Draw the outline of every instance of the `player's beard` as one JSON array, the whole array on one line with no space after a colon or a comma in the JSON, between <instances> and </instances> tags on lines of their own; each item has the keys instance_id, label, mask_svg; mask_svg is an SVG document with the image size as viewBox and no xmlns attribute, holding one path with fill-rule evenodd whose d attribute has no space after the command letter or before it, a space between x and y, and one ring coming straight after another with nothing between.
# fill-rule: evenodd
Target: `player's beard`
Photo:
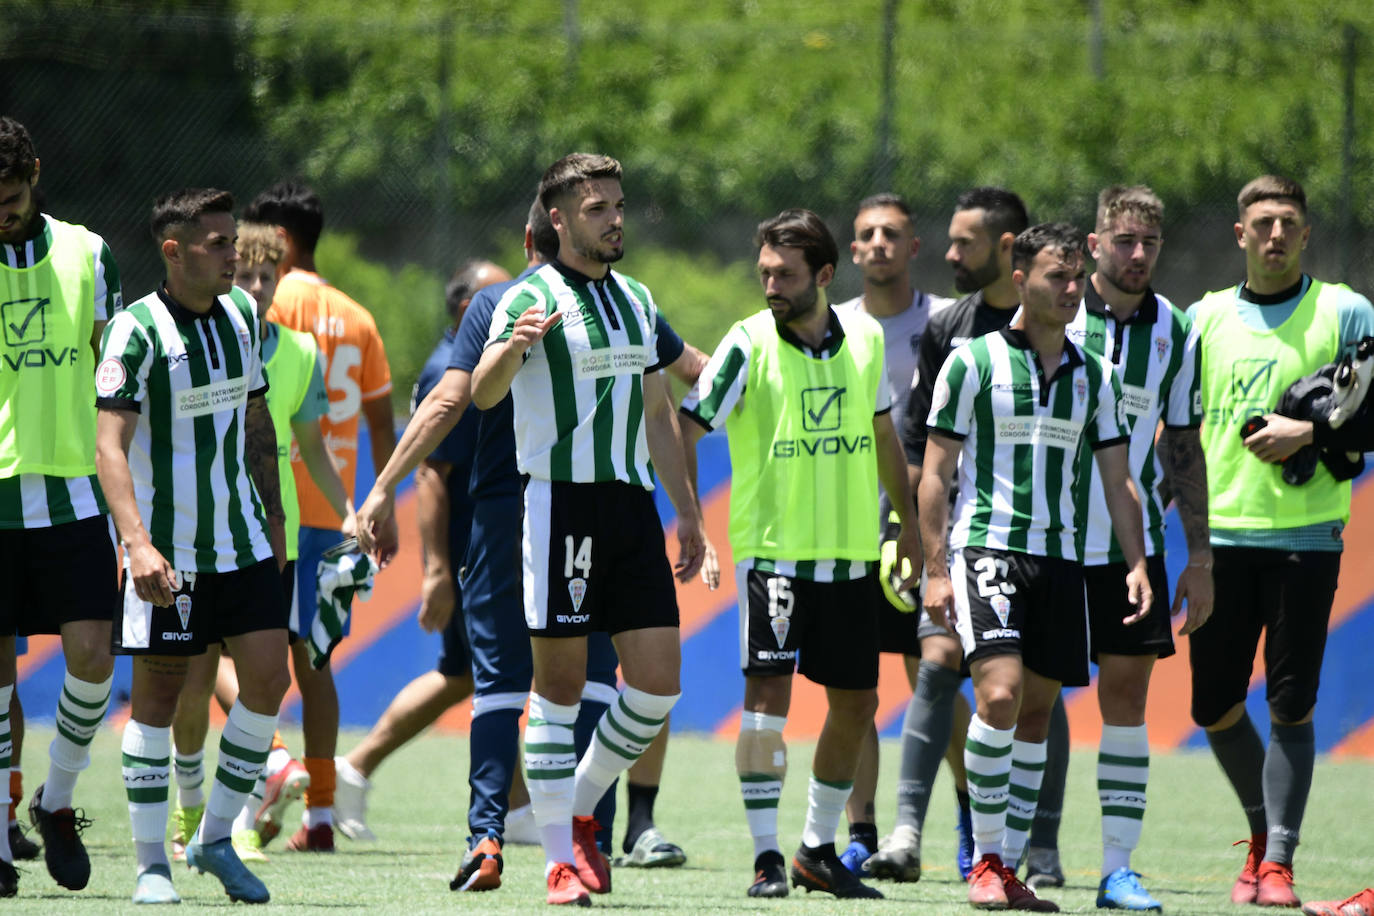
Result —
<instances>
[{"instance_id":1,"label":"player's beard","mask_svg":"<svg viewBox=\"0 0 1374 916\"><path fill-rule=\"evenodd\" d=\"M612 230L622 233L622 243L620 247L611 247L608 243L604 243L601 238L591 241L579 238L573 240L573 249L580 257L599 263L608 264L617 262L623 258L624 251L623 244L623 230Z\"/></svg>"},{"instance_id":2,"label":"player's beard","mask_svg":"<svg viewBox=\"0 0 1374 916\"><path fill-rule=\"evenodd\" d=\"M983 264L975 268L963 266L955 267L955 288L961 293L971 293L983 289L997 281L1000 275L1000 269L992 252Z\"/></svg>"},{"instance_id":3,"label":"player's beard","mask_svg":"<svg viewBox=\"0 0 1374 916\"><path fill-rule=\"evenodd\" d=\"M1124 271L1113 264L1099 260L1096 269L1106 280L1123 293L1131 295L1139 295L1149 288L1151 281L1150 271L1146 270L1135 276L1127 276Z\"/></svg>"},{"instance_id":4,"label":"player's beard","mask_svg":"<svg viewBox=\"0 0 1374 916\"><path fill-rule=\"evenodd\" d=\"M818 287L813 282L808 289L793 299L781 296L776 296L767 300L777 324L783 325L809 317L814 311L819 300ZM778 304L785 304L786 308L781 311L772 307Z\"/></svg>"},{"instance_id":5,"label":"player's beard","mask_svg":"<svg viewBox=\"0 0 1374 916\"><path fill-rule=\"evenodd\" d=\"M38 215L38 202L35 194L30 190L29 207L22 213L16 214L16 218L9 228L0 231L0 243L17 246L27 241L31 236L33 229L34 223Z\"/></svg>"}]
</instances>

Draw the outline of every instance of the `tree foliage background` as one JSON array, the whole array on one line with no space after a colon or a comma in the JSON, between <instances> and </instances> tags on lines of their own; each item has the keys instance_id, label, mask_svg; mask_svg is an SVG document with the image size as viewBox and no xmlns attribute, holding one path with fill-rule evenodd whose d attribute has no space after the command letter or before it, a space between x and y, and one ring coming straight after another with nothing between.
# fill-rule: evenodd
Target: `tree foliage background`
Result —
<instances>
[{"instance_id":1,"label":"tree foliage background","mask_svg":"<svg viewBox=\"0 0 1374 916\"><path fill-rule=\"evenodd\" d=\"M321 268L375 311L404 391L442 324L442 281L463 258L484 255L520 267L519 231L538 176L549 162L572 149L602 150L623 160L629 208L627 271L647 281L687 339L710 349L731 322L762 304L750 274L752 226L786 205L822 212L844 246L854 203L874 191L894 189L912 201L926 246L915 267L918 285L947 294L951 279L940 259L950 206L963 188L992 182L1018 190L1037 217L1091 222L1095 193L1109 182L1149 183L1169 207L1158 287L1180 303L1239 278L1242 266L1230 234L1236 190L1254 175L1277 170L1305 182L1317 227L1309 257L1313 271L1369 291L1374 282L1374 120L1370 116L1374 13L1364 0L1312 0L1297 7L1279 0L852 0L844 5L816 0L464 0L398 0L379 6L320 0L245 0L140 2L0 0L0 109L27 123L38 144L49 211L89 225L112 241L131 298L150 290L161 274L143 227L152 197L179 185L218 185L246 199L278 176L304 177L322 193L328 220ZM856 294L858 274L846 266L835 294Z\"/></svg>"}]
</instances>

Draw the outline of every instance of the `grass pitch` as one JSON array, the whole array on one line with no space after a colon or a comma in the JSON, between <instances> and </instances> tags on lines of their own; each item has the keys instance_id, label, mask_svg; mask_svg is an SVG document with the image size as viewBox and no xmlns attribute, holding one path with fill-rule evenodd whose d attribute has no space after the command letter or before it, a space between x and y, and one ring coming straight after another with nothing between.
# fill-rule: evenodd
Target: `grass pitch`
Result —
<instances>
[{"instance_id":1,"label":"grass pitch","mask_svg":"<svg viewBox=\"0 0 1374 916\"><path fill-rule=\"evenodd\" d=\"M331 856L287 852L280 838L267 848L271 863L255 868L272 892L272 913L529 913L545 910L542 854L537 847L507 847L502 888L491 893L459 894L448 891L466 833L467 775L466 739L432 734L407 745L376 772L369 821L380 841L363 845L338 837L338 852ZM744 896L752 875L752 853L734 773L732 743L695 736L673 736L656 814L660 829L688 852L686 867L666 870L617 869L613 895L593 897L593 906L642 913L972 913L953 865L953 798L947 774L942 772L927 822L923 878L916 884L877 883L888 900L852 902L794 890L789 899L759 901ZM1244 859L1244 847L1230 847L1247 833L1239 807L1210 754L1181 752L1153 757L1144 838L1133 863L1168 914L1250 913L1229 903L1229 889ZM83 892L69 893L51 881L41 861L20 864L20 896L0 904L8 913L146 913L132 904L134 861L120 771L118 734L106 729L95 740L92 765L78 785L77 802L95 822L84 835L92 860L92 882ZM1319 760L1296 866L1297 888L1303 899L1341 899L1374 881L1374 835L1366 828L1374 809L1374 762ZM1069 886L1045 892L1067 912L1094 912L1100 853L1094 752L1074 753L1060 844ZM786 852L798 841L803 819L811 745L795 745L779 819ZM173 879L186 909L231 906L216 879L174 866ZM878 803L880 832L891 826L898 752L896 742L884 742ZM25 740L26 793L43 780L50 729L33 728ZM216 756L214 735L207 749L207 770ZM349 749L359 735L344 734L339 747ZM300 748L299 734L287 735L292 747Z\"/></svg>"}]
</instances>

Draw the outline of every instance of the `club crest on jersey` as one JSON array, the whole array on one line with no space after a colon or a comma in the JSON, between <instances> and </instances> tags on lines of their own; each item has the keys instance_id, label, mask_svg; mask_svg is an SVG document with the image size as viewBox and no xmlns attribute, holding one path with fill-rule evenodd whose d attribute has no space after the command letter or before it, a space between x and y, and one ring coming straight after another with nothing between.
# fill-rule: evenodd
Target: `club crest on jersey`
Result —
<instances>
[{"instance_id":1,"label":"club crest on jersey","mask_svg":"<svg viewBox=\"0 0 1374 916\"><path fill-rule=\"evenodd\" d=\"M1155 347L1158 361L1162 362L1165 358L1169 342L1165 337L1155 337Z\"/></svg>"},{"instance_id":2,"label":"club crest on jersey","mask_svg":"<svg viewBox=\"0 0 1374 916\"><path fill-rule=\"evenodd\" d=\"M999 621L1002 628L1007 628L1011 605L1009 599L1005 596L1001 594L995 594L990 599L990 604Z\"/></svg>"},{"instance_id":3,"label":"club crest on jersey","mask_svg":"<svg viewBox=\"0 0 1374 916\"><path fill-rule=\"evenodd\" d=\"M784 647L790 628L790 618L785 616L775 616L770 619L770 625L775 636L779 649Z\"/></svg>"},{"instance_id":4,"label":"club crest on jersey","mask_svg":"<svg viewBox=\"0 0 1374 916\"><path fill-rule=\"evenodd\" d=\"M1087 382L1084 378L1080 378L1075 381L1075 390L1078 401L1080 405L1084 403L1087 395Z\"/></svg>"},{"instance_id":5,"label":"club crest on jersey","mask_svg":"<svg viewBox=\"0 0 1374 916\"><path fill-rule=\"evenodd\" d=\"M577 577L570 580L568 584L568 589L572 603L574 613L580 612L587 590L587 584L585 579L581 577Z\"/></svg>"},{"instance_id":6,"label":"club crest on jersey","mask_svg":"<svg viewBox=\"0 0 1374 916\"><path fill-rule=\"evenodd\" d=\"M183 630L188 629L192 605L192 598L189 594L176 595L175 604L176 610Z\"/></svg>"}]
</instances>

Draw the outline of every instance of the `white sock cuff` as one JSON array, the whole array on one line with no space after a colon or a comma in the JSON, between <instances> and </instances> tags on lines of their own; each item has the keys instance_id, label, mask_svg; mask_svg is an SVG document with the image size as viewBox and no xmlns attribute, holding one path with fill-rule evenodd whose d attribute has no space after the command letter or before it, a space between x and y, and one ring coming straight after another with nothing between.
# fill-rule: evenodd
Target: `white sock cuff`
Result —
<instances>
[{"instance_id":1,"label":"white sock cuff","mask_svg":"<svg viewBox=\"0 0 1374 916\"><path fill-rule=\"evenodd\" d=\"M108 699L110 695L113 674L100 682L89 682L77 678L69 672L65 672L63 684L63 689L76 699L88 703L97 703Z\"/></svg>"},{"instance_id":2,"label":"white sock cuff","mask_svg":"<svg viewBox=\"0 0 1374 916\"><path fill-rule=\"evenodd\" d=\"M1002 730L994 728L982 720L975 711L971 718L967 733L969 739L993 748L1002 748L1011 746L1014 738L1014 728Z\"/></svg>"},{"instance_id":3,"label":"white sock cuff","mask_svg":"<svg viewBox=\"0 0 1374 916\"><path fill-rule=\"evenodd\" d=\"M631 712L643 718L659 720L665 719L681 695L681 692L666 696L651 694L637 689L627 685L621 692L620 697Z\"/></svg>"},{"instance_id":4,"label":"white sock cuff","mask_svg":"<svg viewBox=\"0 0 1374 916\"><path fill-rule=\"evenodd\" d=\"M0 713L7 716L12 699L15 686L13 683L5 686L0 686Z\"/></svg>"},{"instance_id":5,"label":"white sock cuff","mask_svg":"<svg viewBox=\"0 0 1374 916\"><path fill-rule=\"evenodd\" d=\"M1100 742L1100 749L1113 753L1118 753L1124 750L1136 752L1134 756L1148 755L1148 727L1143 724L1139 726L1117 726L1103 725Z\"/></svg>"},{"instance_id":6,"label":"white sock cuff","mask_svg":"<svg viewBox=\"0 0 1374 916\"><path fill-rule=\"evenodd\" d=\"M531 692L530 697L529 718L541 720L552 724L572 727L576 722L581 703L569 705L559 705L536 693Z\"/></svg>"},{"instance_id":7,"label":"white sock cuff","mask_svg":"<svg viewBox=\"0 0 1374 916\"><path fill-rule=\"evenodd\" d=\"M184 754L174 748L173 751L175 762L179 765L185 765L192 766L202 764L204 757L204 749L202 748L190 754Z\"/></svg>"},{"instance_id":8,"label":"white sock cuff","mask_svg":"<svg viewBox=\"0 0 1374 916\"><path fill-rule=\"evenodd\" d=\"M786 716L771 715L757 712L746 711L741 714L740 731L763 731L768 730L782 732L786 721Z\"/></svg>"},{"instance_id":9,"label":"white sock cuff","mask_svg":"<svg viewBox=\"0 0 1374 916\"><path fill-rule=\"evenodd\" d=\"M266 739L270 741L277 728L278 717L276 714L266 715L253 712L249 710L240 702L235 702L228 715L226 727L232 725L248 735Z\"/></svg>"},{"instance_id":10,"label":"white sock cuff","mask_svg":"<svg viewBox=\"0 0 1374 916\"><path fill-rule=\"evenodd\" d=\"M620 694L614 685L607 684L597 681L587 681L584 685L581 696L581 700L608 706L616 702Z\"/></svg>"},{"instance_id":11,"label":"white sock cuff","mask_svg":"<svg viewBox=\"0 0 1374 916\"><path fill-rule=\"evenodd\" d=\"M130 719L125 726L121 743L121 750L133 756L158 759L171 756L171 727L155 727Z\"/></svg>"},{"instance_id":12,"label":"white sock cuff","mask_svg":"<svg viewBox=\"0 0 1374 916\"><path fill-rule=\"evenodd\" d=\"M1014 763L1031 764L1042 764L1046 762L1048 748L1047 741L1035 742L1029 742L1013 739L1012 744L1012 759Z\"/></svg>"}]
</instances>

